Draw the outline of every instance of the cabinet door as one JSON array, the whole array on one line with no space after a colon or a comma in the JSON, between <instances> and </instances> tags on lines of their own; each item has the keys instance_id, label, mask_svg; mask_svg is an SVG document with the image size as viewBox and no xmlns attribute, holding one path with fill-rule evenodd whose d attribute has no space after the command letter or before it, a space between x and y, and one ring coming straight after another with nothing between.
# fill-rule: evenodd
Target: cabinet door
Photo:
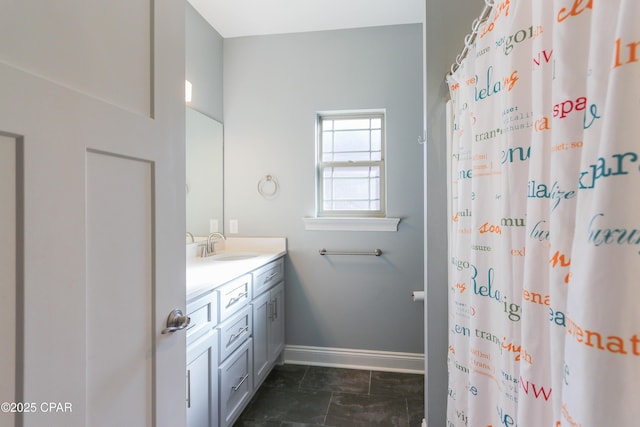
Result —
<instances>
[{"instance_id":1,"label":"cabinet door","mask_svg":"<svg viewBox=\"0 0 640 427\"><path fill-rule=\"evenodd\" d=\"M216 426L218 419L218 342L217 331L211 330L187 348L187 394L186 398L187 408L187 427L207 427Z\"/></svg>"},{"instance_id":2,"label":"cabinet door","mask_svg":"<svg viewBox=\"0 0 640 427\"><path fill-rule=\"evenodd\" d=\"M270 362L275 362L279 357L284 348L285 340L284 293L284 283L283 281L270 290L270 297L272 307L269 336L269 358Z\"/></svg>"},{"instance_id":3,"label":"cabinet door","mask_svg":"<svg viewBox=\"0 0 640 427\"><path fill-rule=\"evenodd\" d=\"M270 365L269 338L271 307L270 293L268 291L252 301L253 310L253 343L254 361L253 365L254 379L254 389L258 388L266 376Z\"/></svg>"},{"instance_id":4,"label":"cabinet door","mask_svg":"<svg viewBox=\"0 0 640 427\"><path fill-rule=\"evenodd\" d=\"M239 416L249 399L253 391L252 376L252 339L249 339L230 357L219 367L220 383L220 427L227 427L232 425Z\"/></svg>"}]
</instances>

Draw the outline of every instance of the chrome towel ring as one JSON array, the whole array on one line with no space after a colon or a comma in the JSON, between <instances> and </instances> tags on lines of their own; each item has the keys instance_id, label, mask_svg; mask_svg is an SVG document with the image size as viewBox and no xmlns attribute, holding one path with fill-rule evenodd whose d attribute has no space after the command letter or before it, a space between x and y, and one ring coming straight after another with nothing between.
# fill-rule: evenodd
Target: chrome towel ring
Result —
<instances>
[{"instance_id":1,"label":"chrome towel ring","mask_svg":"<svg viewBox=\"0 0 640 427\"><path fill-rule=\"evenodd\" d=\"M263 196L266 199L271 199L276 197L279 191L279 185L277 180L272 174L267 174L258 181L257 189L259 194Z\"/></svg>"}]
</instances>

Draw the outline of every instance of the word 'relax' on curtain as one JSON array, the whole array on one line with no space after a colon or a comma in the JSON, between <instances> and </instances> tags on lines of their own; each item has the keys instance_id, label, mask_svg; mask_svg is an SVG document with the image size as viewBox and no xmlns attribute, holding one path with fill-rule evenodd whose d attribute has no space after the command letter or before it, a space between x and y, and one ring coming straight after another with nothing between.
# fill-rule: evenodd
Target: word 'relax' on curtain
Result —
<instances>
[{"instance_id":1,"label":"word 'relax' on curtain","mask_svg":"<svg viewBox=\"0 0 640 427\"><path fill-rule=\"evenodd\" d=\"M487 20L477 27L477 35L461 65L448 79L453 108L449 174L449 269L448 426L593 427L640 425L640 3L636 0L552 0L496 0Z\"/></svg>"}]
</instances>

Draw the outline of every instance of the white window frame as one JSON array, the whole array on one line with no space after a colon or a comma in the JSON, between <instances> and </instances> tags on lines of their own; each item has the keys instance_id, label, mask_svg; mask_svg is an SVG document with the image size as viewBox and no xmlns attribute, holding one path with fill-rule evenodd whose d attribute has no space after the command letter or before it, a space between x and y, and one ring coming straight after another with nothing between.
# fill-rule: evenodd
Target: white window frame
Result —
<instances>
[{"instance_id":1,"label":"white window frame","mask_svg":"<svg viewBox=\"0 0 640 427\"><path fill-rule=\"evenodd\" d=\"M382 110L369 110L367 111L335 112L322 112L317 114L316 119L316 212L317 218L384 218L386 214L386 135L385 128L386 112ZM323 134L322 123L323 119L381 119L381 160L323 161ZM358 210L324 209L324 181L323 172L325 168L330 167L337 168L354 166L378 166L380 171L379 182L379 202L380 206L378 210L370 210L366 209Z\"/></svg>"}]
</instances>

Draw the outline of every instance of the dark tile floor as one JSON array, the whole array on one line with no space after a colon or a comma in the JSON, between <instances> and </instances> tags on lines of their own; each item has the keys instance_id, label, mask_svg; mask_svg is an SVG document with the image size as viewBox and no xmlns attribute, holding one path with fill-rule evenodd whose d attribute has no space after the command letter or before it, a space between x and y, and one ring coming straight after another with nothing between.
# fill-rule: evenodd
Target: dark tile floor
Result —
<instances>
[{"instance_id":1,"label":"dark tile floor","mask_svg":"<svg viewBox=\"0 0 640 427\"><path fill-rule=\"evenodd\" d=\"M274 368L233 427L317 427L322 426L343 427L420 427L424 413L424 375L334 368L285 364Z\"/></svg>"}]
</instances>

